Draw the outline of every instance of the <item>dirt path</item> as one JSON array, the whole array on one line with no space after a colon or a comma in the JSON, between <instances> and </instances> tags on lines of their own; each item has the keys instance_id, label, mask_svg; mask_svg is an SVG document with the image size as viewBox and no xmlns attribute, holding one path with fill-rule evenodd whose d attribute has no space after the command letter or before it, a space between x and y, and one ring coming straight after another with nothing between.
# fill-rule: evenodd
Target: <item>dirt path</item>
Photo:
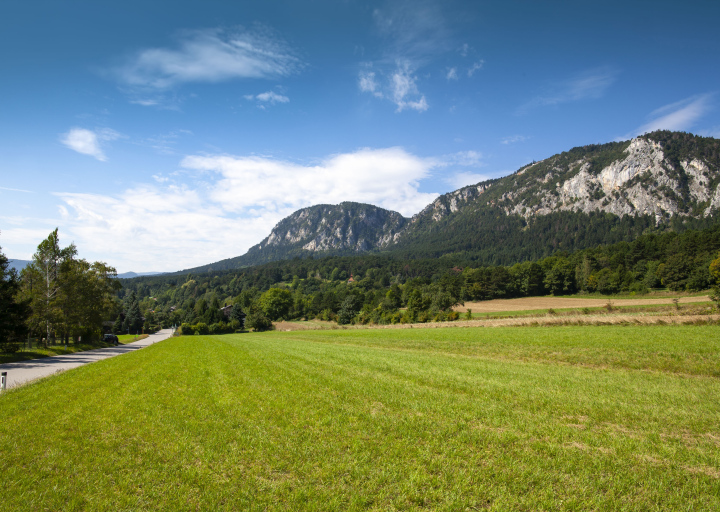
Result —
<instances>
[{"instance_id":1,"label":"dirt path","mask_svg":"<svg viewBox=\"0 0 720 512\"><path fill-rule=\"evenodd\" d=\"M496 312L519 311L551 309L603 307L610 301L614 307L629 306L668 305L673 303L671 298L616 299L608 298L574 298L552 297L528 297L513 299L500 299L478 302L466 302L464 306L459 306L454 309L460 312L465 312L469 309L474 313L482 312L487 313ZM711 301L708 296L699 296L697 297L681 297L678 303L683 304Z\"/></svg>"},{"instance_id":2,"label":"dirt path","mask_svg":"<svg viewBox=\"0 0 720 512\"><path fill-rule=\"evenodd\" d=\"M128 344L65 355L61 355L11 363L0 364L0 372L7 372L7 388L12 388L37 379L52 375L56 373L140 349L166 339L172 336L172 329L164 329L141 340Z\"/></svg>"}]
</instances>

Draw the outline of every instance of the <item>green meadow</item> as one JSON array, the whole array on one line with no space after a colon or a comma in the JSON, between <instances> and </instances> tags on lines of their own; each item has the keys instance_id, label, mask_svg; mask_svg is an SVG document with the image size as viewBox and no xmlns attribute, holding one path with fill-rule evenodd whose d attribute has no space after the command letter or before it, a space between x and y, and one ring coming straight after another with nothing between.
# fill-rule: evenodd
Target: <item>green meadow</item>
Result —
<instances>
[{"instance_id":1,"label":"green meadow","mask_svg":"<svg viewBox=\"0 0 720 512\"><path fill-rule=\"evenodd\" d=\"M79 368L0 395L0 502L5 510L611 510L720 510L720 329L716 326L617 326L336 330L279 332L173 338L132 353Z\"/></svg>"}]
</instances>

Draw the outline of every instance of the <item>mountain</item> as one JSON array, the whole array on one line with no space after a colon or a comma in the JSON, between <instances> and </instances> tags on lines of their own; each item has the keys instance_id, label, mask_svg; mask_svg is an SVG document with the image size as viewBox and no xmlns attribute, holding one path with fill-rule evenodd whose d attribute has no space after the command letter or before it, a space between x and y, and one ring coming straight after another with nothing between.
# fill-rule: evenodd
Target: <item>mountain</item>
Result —
<instances>
[{"instance_id":1,"label":"mountain","mask_svg":"<svg viewBox=\"0 0 720 512\"><path fill-rule=\"evenodd\" d=\"M278 223L263 241L249 249L245 255L220 261L213 264L190 269L195 272L231 269L296 257L306 257L314 253L340 255L361 253L373 250L380 250L394 245L409 220L398 213L371 205L351 202L344 202L337 205L318 205L298 210Z\"/></svg>"},{"instance_id":2,"label":"mountain","mask_svg":"<svg viewBox=\"0 0 720 512\"><path fill-rule=\"evenodd\" d=\"M525 166L509 176L476 184L442 195L409 220L398 213L359 203L314 206L297 211L277 224L267 238L243 255L192 270L197 271L229 269L300 256L356 254L371 251L391 252L406 258L437 257L447 254L463 255L487 264L510 264L520 261L539 259L559 250L572 251L598 245L633 240L645 232L707 228L717 222L720 205L720 140L685 133L658 131L628 141L578 147Z\"/></svg>"}]
</instances>

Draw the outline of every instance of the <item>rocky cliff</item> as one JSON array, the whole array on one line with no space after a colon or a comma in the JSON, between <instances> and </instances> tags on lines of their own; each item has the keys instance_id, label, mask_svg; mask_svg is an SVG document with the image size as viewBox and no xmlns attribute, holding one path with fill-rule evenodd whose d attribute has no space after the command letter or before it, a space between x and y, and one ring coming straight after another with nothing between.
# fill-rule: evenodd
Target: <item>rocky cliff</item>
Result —
<instances>
[{"instance_id":1,"label":"rocky cliff","mask_svg":"<svg viewBox=\"0 0 720 512\"><path fill-rule=\"evenodd\" d=\"M213 268L231 268L310 254L354 254L369 251L404 251L411 254L431 256L463 251L478 254L480 259L494 264L542 257L559 249L574 250L598 244L629 240L650 229L680 228L684 225L700 227L714 222L720 209L720 140L683 133L662 131L644 135L628 141L578 147L524 167L511 175L465 187L439 197L410 220L400 214L370 205L349 202L336 205L319 205L300 210L278 223L267 238L240 257L214 264Z\"/></svg>"}]
</instances>

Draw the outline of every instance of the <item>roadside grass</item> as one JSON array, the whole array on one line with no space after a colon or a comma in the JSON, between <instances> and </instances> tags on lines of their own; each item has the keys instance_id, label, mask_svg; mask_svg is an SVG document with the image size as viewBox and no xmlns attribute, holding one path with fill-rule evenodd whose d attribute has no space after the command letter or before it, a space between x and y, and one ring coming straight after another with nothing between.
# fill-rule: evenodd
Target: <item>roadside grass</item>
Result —
<instances>
[{"instance_id":1,"label":"roadside grass","mask_svg":"<svg viewBox=\"0 0 720 512\"><path fill-rule=\"evenodd\" d=\"M720 506L720 378L720 331L714 326L606 326L575 327L304 331L173 338L132 353L86 366L0 394L0 471L3 476L0 499L8 510L563 510L719 510Z\"/></svg>"},{"instance_id":2,"label":"roadside grass","mask_svg":"<svg viewBox=\"0 0 720 512\"><path fill-rule=\"evenodd\" d=\"M36 359L60 355L64 355L101 348L109 347L115 345L98 341L93 344L85 343L78 344L70 343L66 348L62 345L49 345L48 348L34 346L30 349L26 348L22 348L18 351L13 353L0 353L0 364Z\"/></svg>"},{"instance_id":3,"label":"roadside grass","mask_svg":"<svg viewBox=\"0 0 720 512\"><path fill-rule=\"evenodd\" d=\"M66 347L62 345L49 345L48 348L40 347L34 347L30 349L25 347L14 353L4 353L0 352L0 364L23 361L48 357L59 355L65 355L114 346L114 343L106 343L102 341L98 341L93 343L83 343L79 344L72 342ZM118 337L121 344L131 343L148 337L148 335L120 335Z\"/></svg>"},{"instance_id":4,"label":"roadside grass","mask_svg":"<svg viewBox=\"0 0 720 512\"><path fill-rule=\"evenodd\" d=\"M148 337L150 335L146 334L137 335L133 334L124 334L122 335L118 335L119 342L125 344L130 343L144 339Z\"/></svg>"}]
</instances>

